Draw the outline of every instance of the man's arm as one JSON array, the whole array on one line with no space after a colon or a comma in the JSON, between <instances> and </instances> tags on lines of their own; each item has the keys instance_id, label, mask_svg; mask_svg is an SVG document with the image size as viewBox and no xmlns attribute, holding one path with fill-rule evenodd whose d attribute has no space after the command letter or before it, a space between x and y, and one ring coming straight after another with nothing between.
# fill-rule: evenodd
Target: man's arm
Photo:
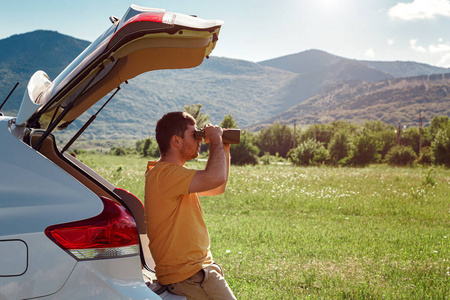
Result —
<instances>
[{"instance_id":1,"label":"man's arm","mask_svg":"<svg viewBox=\"0 0 450 300\"><path fill-rule=\"evenodd\" d=\"M226 184L228 175L227 158L222 140L222 131L221 127L208 125L205 128L205 141L210 143L210 152L207 164L205 170L197 171L192 180L189 192L192 193L200 193L216 189Z\"/></svg>"},{"instance_id":2,"label":"man's arm","mask_svg":"<svg viewBox=\"0 0 450 300\"><path fill-rule=\"evenodd\" d=\"M201 196L213 196L221 194L225 192L230 170L230 145L228 144L224 144L223 143L225 152L226 160L226 169L227 167L226 174L226 179L224 183L220 186L214 189L205 191L203 192L199 192L200 197Z\"/></svg>"}]
</instances>

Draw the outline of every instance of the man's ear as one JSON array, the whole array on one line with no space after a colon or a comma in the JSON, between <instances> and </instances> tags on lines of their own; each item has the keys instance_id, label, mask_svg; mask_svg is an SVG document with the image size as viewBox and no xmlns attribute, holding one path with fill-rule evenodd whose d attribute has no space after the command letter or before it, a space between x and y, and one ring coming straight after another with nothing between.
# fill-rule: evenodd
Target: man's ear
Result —
<instances>
[{"instance_id":1,"label":"man's ear","mask_svg":"<svg viewBox=\"0 0 450 300\"><path fill-rule=\"evenodd\" d=\"M171 145L175 148L180 148L182 144L182 139L181 137L177 135L173 135L171 138Z\"/></svg>"}]
</instances>

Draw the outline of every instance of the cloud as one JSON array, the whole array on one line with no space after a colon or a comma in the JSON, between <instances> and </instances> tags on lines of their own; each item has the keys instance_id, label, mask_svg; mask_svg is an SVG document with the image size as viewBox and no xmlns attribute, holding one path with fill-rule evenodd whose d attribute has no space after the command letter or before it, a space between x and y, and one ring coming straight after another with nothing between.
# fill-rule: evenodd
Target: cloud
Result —
<instances>
[{"instance_id":1,"label":"cloud","mask_svg":"<svg viewBox=\"0 0 450 300\"><path fill-rule=\"evenodd\" d=\"M441 44L443 43L435 45L433 44L429 45L428 48L431 53L439 53L450 52L450 44Z\"/></svg>"},{"instance_id":2,"label":"cloud","mask_svg":"<svg viewBox=\"0 0 450 300\"><path fill-rule=\"evenodd\" d=\"M438 59L436 66L448 68L450 67L450 42L444 43L443 39L439 38L437 44L431 44L426 47L418 45L418 39L410 39L410 48L414 51L422 53L428 53L428 56L434 57L434 58Z\"/></svg>"},{"instance_id":3,"label":"cloud","mask_svg":"<svg viewBox=\"0 0 450 300\"><path fill-rule=\"evenodd\" d=\"M416 39L411 39L410 42L410 46L412 50L419 52L426 52L426 48L425 48L422 46L418 46L417 44L418 40Z\"/></svg>"},{"instance_id":4,"label":"cloud","mask_svg":"<svg viewBox=\"0 0 450 300\"><path fill-rule=\"evenodd\" d=\"M364 56L371 58L374 58L375 57L375 53L373 49L371 48L370 48L366 50L364 54Z\"/></svg>"},{"instance_id":5,"label":"cloud","mask_svg":"<svg viewBox=\"0 0 450 300\"><path fill-rule=\"evenodd\" d=\"M394 44L395 40L393 39L387 39L387 43L389 46Z\"/></svg>"},{"instance_id":6,"label":"cloud","mask_svg":"<svg viewBox=\"0 0 450 300\"><path fill-rule=\"evenodd\" d=\"M443 55L438 62L437 65L438 66L446 68L449 68L450 66L450 53L447 53Z\"/></svg>"},{"instance_id":7,"label":"cloud","mask_svg":"<svg viewBox=\"0 0 450 300\"><path fill-rule=\"evenodd\" d=\"M398 3L394 6L389 9L388 14L390 18L396 19L407 20L428 19L432 19L436 16L450 16L450 0L415 0L410 3Z\"/></svg>"}]
</instances>

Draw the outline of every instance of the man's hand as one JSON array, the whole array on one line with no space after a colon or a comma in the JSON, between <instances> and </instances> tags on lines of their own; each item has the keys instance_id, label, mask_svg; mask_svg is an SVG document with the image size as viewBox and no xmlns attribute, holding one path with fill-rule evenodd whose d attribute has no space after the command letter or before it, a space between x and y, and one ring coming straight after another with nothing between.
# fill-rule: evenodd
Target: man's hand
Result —
<instances>
[{"instance_id":1,"label":"man's hand","mask_svg":"<svg viewBox=\"0 0 450 300\"><path fill-rule=\"evenodd\" d=\"M206 142L204 143L209 143L214 144L223 142L222 141L223 130L220 126L208 124L204 126L205 136L204 141Z\"/></svg>"}]
</instances>

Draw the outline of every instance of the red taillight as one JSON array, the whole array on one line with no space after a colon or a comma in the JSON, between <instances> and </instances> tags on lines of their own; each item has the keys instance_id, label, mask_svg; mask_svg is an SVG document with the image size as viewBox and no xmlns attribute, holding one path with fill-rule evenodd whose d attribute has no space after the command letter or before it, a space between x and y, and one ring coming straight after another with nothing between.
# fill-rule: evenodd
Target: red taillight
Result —
<instances>
[{"instance_id":1,"label":"red taillight","mask_svg":"<svg viewBox=\"0 0 450 300\"><path fill-rule=\"evenodd\" d=\"M161 23L163 22L163 17L164 19L165 12L149 12L145 13L141 13L135 16L130 18L125 24L129 24L131 23L143 21L147 21Z\"/></svg>"},{"instance_id":2,"label":"red taillight","mask_svg":"<svg viewBox=\"0 0 450 300\"><path fill-rule=\"evenodd\" d=\"M143 26L147 29L160 29L164 27L169 27L174 26L175 14L171 13L167 13L158 9L157 11L149 11L140 13L128 19L122 23L120 25L116 32L109 42L108 47L115 44L117 42L116 37L124 37L122 36L128 34L131 32L125 29L131 24L136 23L145 22ZM138 32L143 29L141 27L138 31L135 27L132 31ZM159 23L157 24L151 24L146 22ZM120 34L124 31L125 33Z\"/></svg>"},{"instance_id":3,"label":"red taillight","mask_svg":"<svg viewBox=\"0 0 450 300\"><path fill-rule=\"evenodd\" d=\"M79 259L89 259L113 257L139 254L138 250L139 238L136 224L130 213L124 208L118 204L106 198L100 197L104 204L104 210L97 216L89 219L68 223L49 226L45 231L46 235L63 249L68 251Z\"/></svg>"}]
</instances>

